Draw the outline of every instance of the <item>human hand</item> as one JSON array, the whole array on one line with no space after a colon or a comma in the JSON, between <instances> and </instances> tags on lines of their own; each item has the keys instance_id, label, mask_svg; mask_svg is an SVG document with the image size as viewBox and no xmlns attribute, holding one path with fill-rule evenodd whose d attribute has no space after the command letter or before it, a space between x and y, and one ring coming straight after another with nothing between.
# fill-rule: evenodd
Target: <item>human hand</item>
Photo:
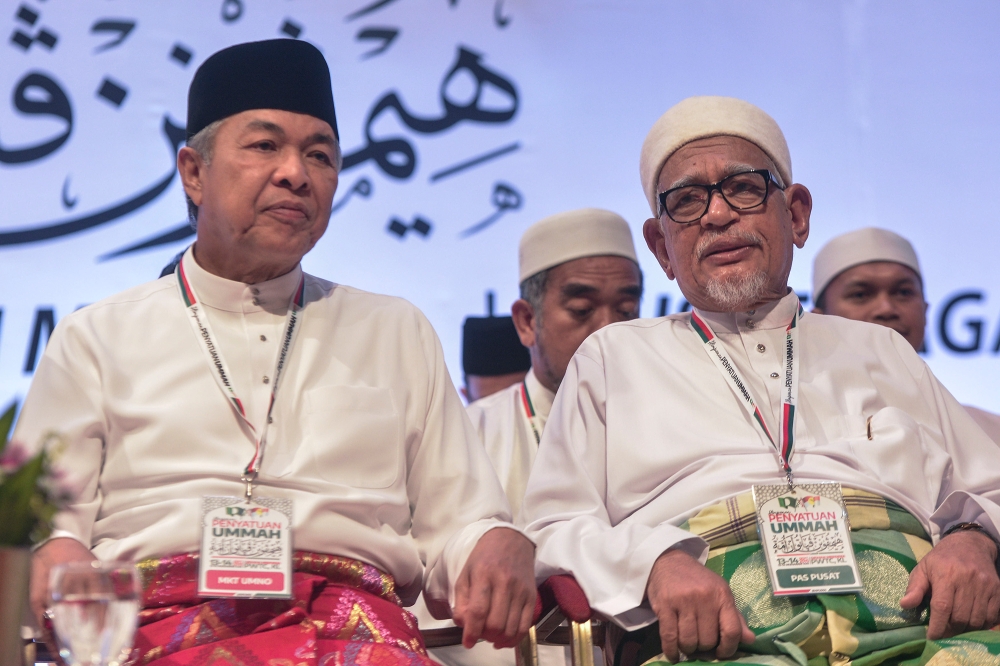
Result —
<instances>
[{"instance_id":1,"label":"human hand","mask_svg":"<svg viewBox=\"0 0 1000 666\"><path fill-rule=\"evenodd\" d=\"M992 628L1000 619L1000 582L994 565L997 552L996 544L985 534L972 530L962 530L946 536L923 558L911 572L906 592L899 602L903 609L913 609L920 605L925 597L930 594L930 617L927 638L933 640L969 631Z\"/></svg>"},{"instance_id":2,"label":"human hand","mask_svg":"<svg viewBox=\"0 0 1000 666\"><path fill-rule=\"evenodd\" d=\"M494 528L484 534L479 540L469 557L456 584L456 601L453 618L457 625L463 627L463 645L469 649L481 638L493 643L496 648L516 646L530 628L537 594L534 576L534 544L517 531L507 528Z\"/></svg>"},{"instance_id":3,"label":"human hand","mask_svg":"<svg viewBox=\"0 0 1000 666\"><path fill-rule=\"evenodd\" d=\"M69 538L56 538L49 541L35 551L32 556L30 583L30 608L39 628L44 627L42 616L48 604L49 571L58 564L76 561L88 561L97 559L88 548L75 539Z\"/></svg>"},{"instance_id":4,"label":"human hand","mask_svg":"<svg viewBox=\"0 0 1000 666\"><path fill-rule=\"evenodd\" d=\"M659 631L664 655L673 663L679 662L681 653L687 655L714 650L718 659L726 659L732 656L741 642L750 643L756 638L736 607L734 598L727 582L684 551L673 549L662 553L652 567L646 589L646 595L659 621Z\"/></svg>"}]
</instances>

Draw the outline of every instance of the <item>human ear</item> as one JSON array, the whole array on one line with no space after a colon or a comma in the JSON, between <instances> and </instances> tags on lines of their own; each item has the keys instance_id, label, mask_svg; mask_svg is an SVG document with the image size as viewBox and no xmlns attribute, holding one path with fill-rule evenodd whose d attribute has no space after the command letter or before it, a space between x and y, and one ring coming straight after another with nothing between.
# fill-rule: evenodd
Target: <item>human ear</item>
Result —
<instances>
[{"instance_id":1,"label":"human ear","mask_svg":"<svg viewBox=\"0 0 1000 666\"><path fill-rule=\"evenodd\" d=\"M202 198L202 179L205 166L201 156L192 148L185 146L178 152L177 167L185 192L195 205L200 207Z\"/></svg>"},{"instance_id":2,"label":"human ear","mask_svg":"<svg viewBox=\"0 0 1000 666\"><path fill-rule=\"evenodd\" d=\"M786 204L791 216L792 235L795 246L801 249L804 245L808 237L811 211L812 207L812 195L804 185L794 184L786 188L785 193Z\"/></svg>"},{"instance_id":3,"label":"human ear","mask_svg":"<svg viewBox=\"0 0 1000 666\"><path fill-rule=\"evenodd\" d=\"M643 235L648 248L654 255L669 279L673 280L675 278L666 248L666 241L664 231L658 218L648 218L643 225Z\"/></svg>"},{"instance_id":4,"label":"human ear","mask_svg":"<svg viewBox=\"0 0 1000 666\"><path fill-rule=\"evenodd\" d=\"M511 316L521 342L524 347L529 348L534 347L537 336L536 326L537 320L532 306L525 299L519 299L511 305Z\"/></svg>"}]
</instances>

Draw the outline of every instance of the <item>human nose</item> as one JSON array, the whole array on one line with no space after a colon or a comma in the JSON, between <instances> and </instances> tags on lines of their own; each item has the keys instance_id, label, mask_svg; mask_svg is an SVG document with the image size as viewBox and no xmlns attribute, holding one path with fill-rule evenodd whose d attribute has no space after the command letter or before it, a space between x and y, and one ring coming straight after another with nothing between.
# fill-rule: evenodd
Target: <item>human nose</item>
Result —
<instances>
[{"instance_id":1,"label":"human nose","mask_svg":"<svg viewBox=\"0 0 1000 666\"><path fill-rule=\"evenodd\" d=\"M872 305L872 316L877 321L890 321L898 319L900 315L896 304L888 293L880 293L875 299Z\"/></svg>"},{"instance_id":2,"label":"human nose","mask_svg":"<svg viewBox=\"0 0 1000 666\"><path fill-rule=\"evenodd\" d=\"M591 319L591 326L589 332L590 334L612 323L614 323L618 320L614 317L613 309L610 307L601 307L596 310L594 315Z\"/></svg>"},{"instance_id":3,"label":"human nose","mask_svg":"<svg viewBox=\"0 0 1000 666\"><path fill-rule=\"evenodd\" d=\"M739 215L737 211L732 208L719 189L713 189L709 191L709 199L707 209L700 222L703 227L708 226L726 226L738 219Z\"/></svg>"},{"instance_id":4,"label":"human nose","mask_svg":"<svg viewBox=\"0 0 1000 666\"><path fill-rule=\"evenodd\" d=\"M285 187L295 191L308 188L309 184L309 173L303 158L297 151L288 150L283 154L273 174L273 179L279 187Z\"/></svg>"}]
</instances>

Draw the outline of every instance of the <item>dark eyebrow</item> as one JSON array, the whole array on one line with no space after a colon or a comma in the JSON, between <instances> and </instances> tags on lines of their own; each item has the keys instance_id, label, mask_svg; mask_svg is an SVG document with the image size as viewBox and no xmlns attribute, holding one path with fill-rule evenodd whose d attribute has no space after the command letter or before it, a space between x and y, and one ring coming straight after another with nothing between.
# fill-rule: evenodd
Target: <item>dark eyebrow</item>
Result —
<instances>
[{"instance_id":1,"label":"dark eyebrow","mask_svg":"<svg viewBox=\"0 0 1000 666\"><path fill-rule=\"evenodd\" d=\"M640 298L642 294L642 287L638 285L631 285L621 289L619 293L620 293L637 298Z\"/></svg>"},{"instance_id":2,"label":"dark eyebrow","mask_svg":"<svg viewBox=\"0 0 1000 666\"><path fill-rule=\"evenodd\" d=\"M560 290L562 295L567 298L572 298L588 296L598 292L598 288L593 286L579 283L566 283Z\"/></svg>"},{"instance_id":3,"label":"dark eyebrow","mask_svg":"<svg viewBox=\"0 0 1000 666\"><path fill-rule=\"evenodd\" d=\"M322 144L332 146L336 145L336 139L331 135L323 132L319 132L312 135L306 140L305 145L309 145Z\"/></svg>"}]
</instances>

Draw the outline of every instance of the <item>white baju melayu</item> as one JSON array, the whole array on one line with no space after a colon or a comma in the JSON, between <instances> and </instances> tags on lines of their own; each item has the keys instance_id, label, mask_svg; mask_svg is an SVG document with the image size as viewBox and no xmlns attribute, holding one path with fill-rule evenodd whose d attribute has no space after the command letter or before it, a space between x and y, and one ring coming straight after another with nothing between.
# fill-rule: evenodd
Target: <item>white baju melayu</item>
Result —
<instances>
[{"instance_id":1,"label":"white baju melayu","mask_svg":"<svg viewBox=\"0 0 1000 666\"><path fill-rule=\"evenodd\" d=\"M421 312L401 299L367 293L305 275L305 304L299 320L300 328L281 378L256 494L292 499L294 548L356 558L393 575L405 604L412 602L422 587L441 613L464 563L479 537L496 526L509 526L509 507L449 377L438 338ZM36 444L48 430L60 433L69 446L60 462L78 479L83 490L76 503L56 517L56 536L70 536L83 542L102 560L133 560L199 550L202 496L243 494L240 474L254 453L255 441L218 385L204 346L192 328L174 274L123 292L65 317L53 333L22 410L14 437ZM300 268L268 282L248 286L213 275L197 266L190 249L184 259L188 278L205 312L251 423L260 431L271 394L271 379L290 300L303 274Z\"/></svg>"},{"instance_id":2,"label":"white baju melayu","mask_svg":"<svg viewBox=\"0 0 1000 666\"><path fill-rule=\"evenodd\" d=\"M966 405L965 409L973 419L994 442L1000 445L1000 415L993 413L974 407Z\"/></svg>"},{"instance_id":3,"label":"white baju melayu","mask_svg":"<svg viewBox=\"0 0 1000 666\"><path fill-rule=\"evenodd\" d=\"M739 402L729 384L711 360L684 313L663 318L614 324L591 335L573 357L550 415L519 518L538 545L536 572L540 579L562 571L574 574L594 607L630 631L652 623L656 617L643 600L648 575L657 556L677 546L705 562L708 544L676 526L704 507L749 490L754 483L783 483L776 451ZM796 481L832 481L889 497L915 515L935 538L956 522L979 522L995 537L1000 536L1000 452L900 335L885 327L806 312L799 321L799 382L792 465ZM723 314L698 311L721 340L755 397L771 432L778 432L784 371L785 329L798 302L792 293L753 312Z\"/></svg>"},{"instance_id":4,"label":"white baju melayu","mask_svg":"<svg viewBox=\"0 0 1000 666\"><path fill-rule=\"evenodd\" d=\"M555 394L541 384L531 368L526 375L523 386L520 382L470 404L466 409L483 443L503 487L516 519L538 446L534 428L542 434ZM432 657L448 666L512 666L515 662L514 649L495 650L489 645L480 643L469 651L457 646L431 650ZM541 666L553 666L567 663L564 648L549 646L539 646L538 653ZM432 620L422 606L421 600L412 609L422 627L438 628L452 626L450 622ZM527 407L524 398L525 387L528 395ZM528 409L534 410L534 417L530 416Z\"/></svg>"},{"instance_id":5,"label":"white baju melayu","mask_svg":"<svg viewBox=\"0 0 1000 666\"><path fill-rule=\"evenodd\" d=\"M527 374L523 383L517 383L503 390L474 402L467 407L467 411L485 447L506 494L516 521L523 498L528 479L538 450L538 438L542 434L552 406L555 394L539 382L532 367Z\"/></svg>"}]
</instances>

